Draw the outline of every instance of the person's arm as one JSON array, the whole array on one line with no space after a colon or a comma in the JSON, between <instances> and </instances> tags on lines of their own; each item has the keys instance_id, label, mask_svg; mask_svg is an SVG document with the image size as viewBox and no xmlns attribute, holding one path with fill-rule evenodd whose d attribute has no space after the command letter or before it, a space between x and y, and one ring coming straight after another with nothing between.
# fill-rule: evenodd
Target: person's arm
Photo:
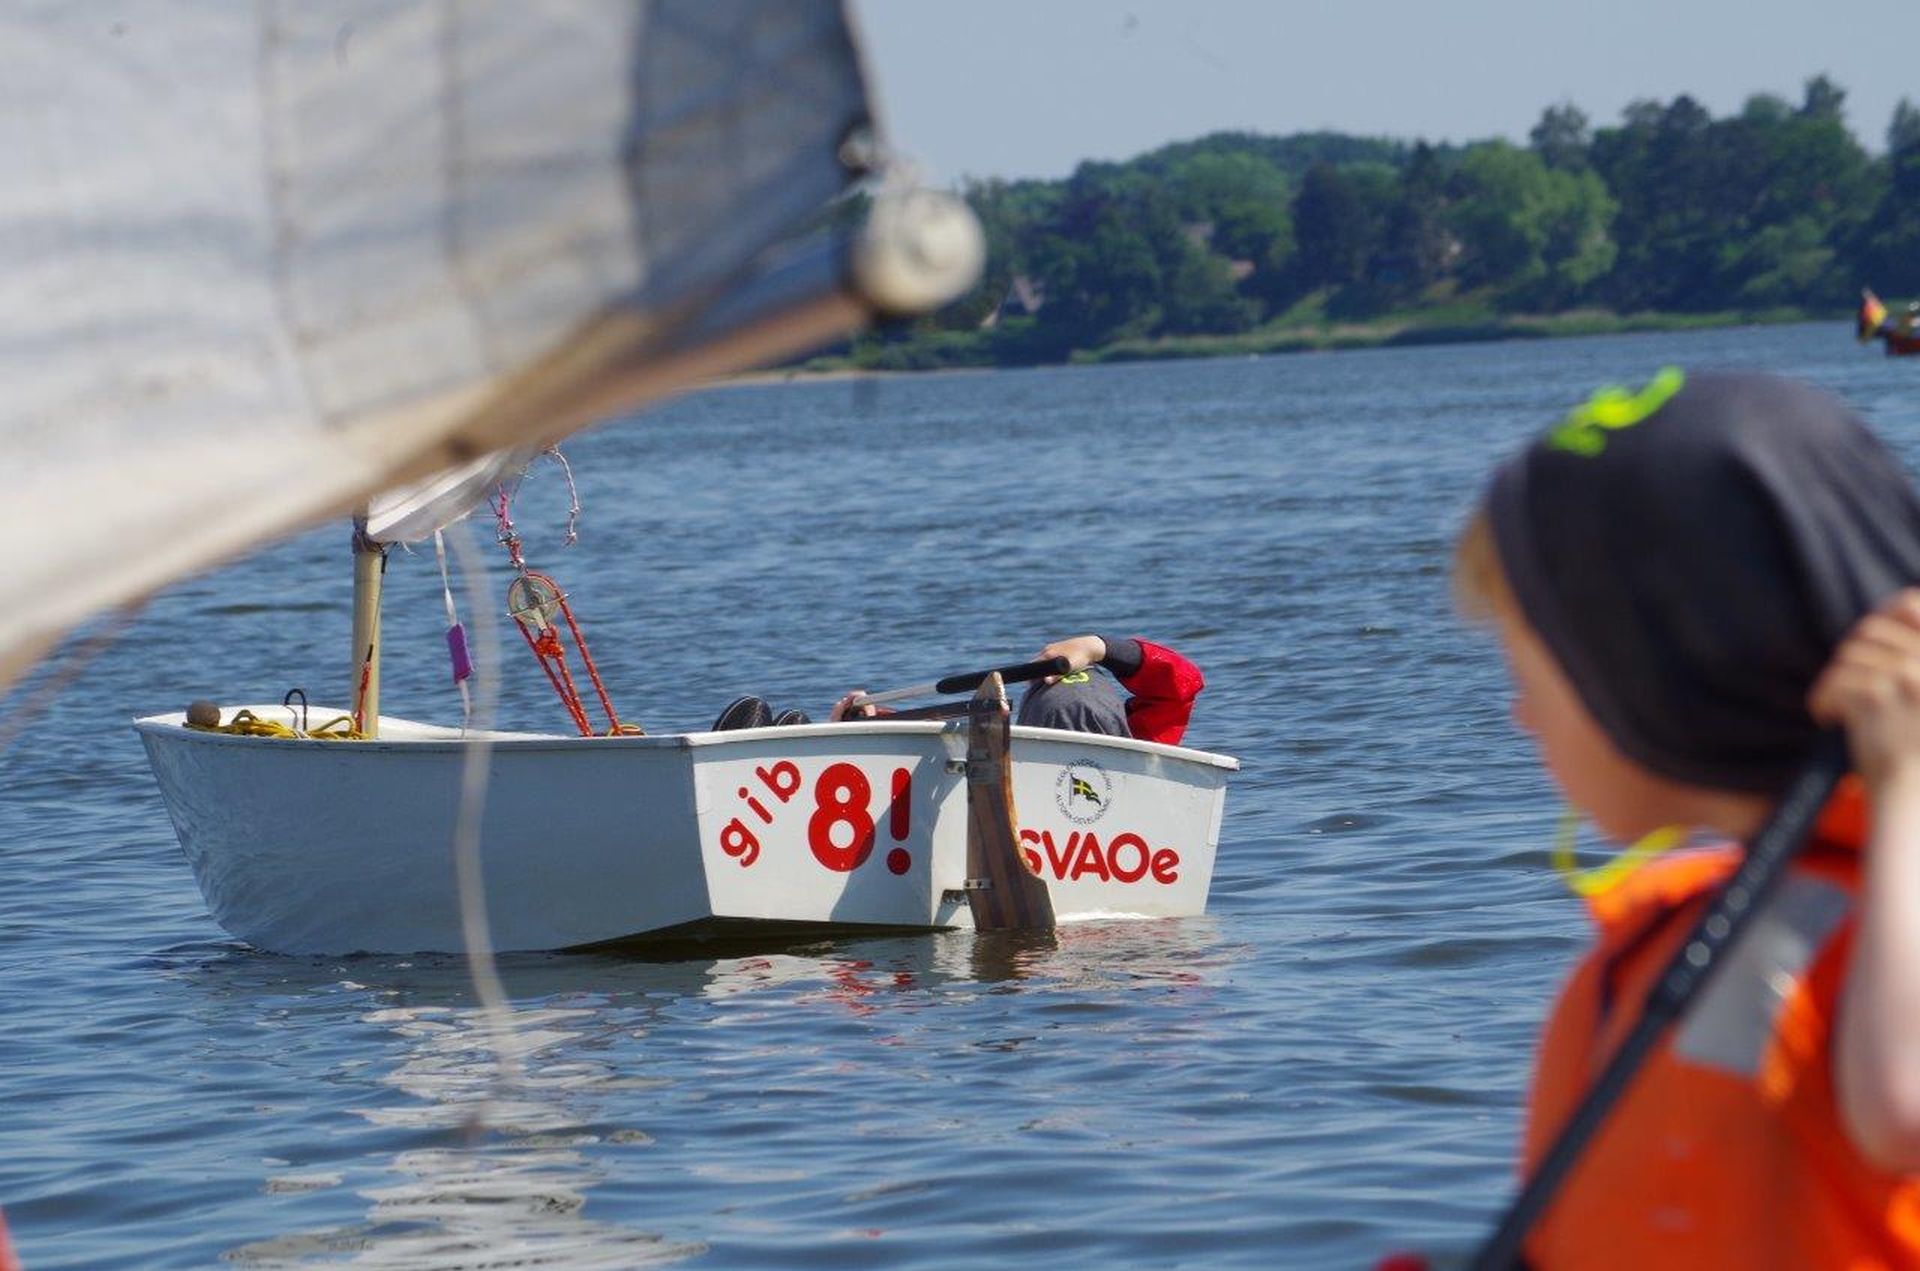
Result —
<instances>
[{"instance_id":1,"label":"person's arm","mask_svg":"<svg viewBox=\"0 0 1920 1271\"><path fill-rule=\"evenodd\" d=\"M1105 640L1108 655L1102 662L1111 669L1131 696L1126 705L1130 730L1137 739L1174 745L1181 741L1191 718L1196 698L1206 685L1198 666L1171 649L1143 639L1109 639Z\"/></svg>"},{"instance_id":2,"label":"person's arm","mask_svg":"<svg viewBox=\"0 0 1920 1271\"><path fill-rule=\"evenodd\" d=\"M1134 738L1176 745L1184 735L1197 696L1204 687L1204 679L1195 664L1168 648L1134 637L1085 635L1054 642L1040 651L1038 658L1065 656L1075 671L1097 664L1111 671L1131 696L1126 704L1129 728Z\"/></svg>"},{"instance_id":3,"label":"person's arm","mask_svg":"<svg viewBox=\"0 0 1920 1271\"><path fill-rule=\"evenodd\" d=\"M1864 1155L1882 1167L1898 1173L1920 1173L1920 590L1907 590L1861 621L1844 641L1810 693L1809 706L1816 720L1845 725L1853 763L1868 789L1872 826L1865 850L1858 925L1839 1007L1831 1062L1840 1117L1851 1140Z\"/></svg>"},{"instance_id":4,"label":"person's arm","mask_svg":"<svg viewBox=\"0 0 1920 1271\"><path fill-rule=\"evenodd\" d=\"M853 706L854 700L868 692L864 689L854 689L843 695L830 709L829 722L840 722L850 719L871 719L890 712L883 708L869 703L857 707Z\"/></svg>"}]
</instances>

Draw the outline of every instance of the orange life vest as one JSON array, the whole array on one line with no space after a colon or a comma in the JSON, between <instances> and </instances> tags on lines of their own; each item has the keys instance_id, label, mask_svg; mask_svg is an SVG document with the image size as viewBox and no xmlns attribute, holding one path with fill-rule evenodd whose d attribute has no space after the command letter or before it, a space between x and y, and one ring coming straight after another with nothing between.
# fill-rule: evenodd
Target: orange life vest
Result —
<instances>
[{"instance_id":1,"label":"orange life vest","mask_svg":"<svg viewBox=\"0 0 1920 1271\"><path fill-rule=\"evenodd\" d=\"M1535 1267L1846 1268L1920 1267L1920 1176L1893 1175L1862 1158L1843 1130L1831 1075L1830 1041L1853 932L1866 809L1857 781L1848 779L1825 810L1811 842L1701 997L1651 1056L1527 1242L1527 1257ZM1637 1017L1645 995L1738 857L1735 847L1656 860L1591 902L1599 939L1564 989L1546 1025L1529 1108L1523 1168L1531 1170Z\"/></svg>"}]
</instances>

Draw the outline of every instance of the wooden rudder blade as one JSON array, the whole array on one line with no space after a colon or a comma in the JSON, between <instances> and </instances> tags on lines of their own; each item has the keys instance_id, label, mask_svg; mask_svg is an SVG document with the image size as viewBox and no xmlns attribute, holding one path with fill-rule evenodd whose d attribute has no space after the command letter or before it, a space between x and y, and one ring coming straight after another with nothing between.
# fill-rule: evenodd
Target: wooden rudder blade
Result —
<instances>
[{"instance_id":1,"label":"wooden rudder blade","mask_svg":"<svg viewBox=\"0 0 1920 1271\"><path fill-rule=\"evenodd\" d=\"M1053 930L1055 918L1048 887L1029 867L1019 848L1011 779L1010 714L1003 683L996 672L981 683L970 703L967 763L968 826L967 849L967 894L975 928L981 931L1016 930Z\"/></svg>"}]
</instances>

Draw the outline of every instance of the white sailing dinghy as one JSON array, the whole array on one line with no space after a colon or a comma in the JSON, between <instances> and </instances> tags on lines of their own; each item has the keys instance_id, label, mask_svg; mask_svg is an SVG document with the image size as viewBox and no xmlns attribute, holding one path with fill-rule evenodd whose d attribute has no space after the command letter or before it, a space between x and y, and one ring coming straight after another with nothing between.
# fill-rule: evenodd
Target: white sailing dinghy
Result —
<instances>
[{"instance_id":1,"label":"white sailing dinghy","mask_svg":"<svg viewBox=\"0 0 1920 1271\"><path fill-rule=\"evenodd\" d=\"M634 937L722 932L769 924L917 928L974 927L969 865L968 724L884 719L665 736L590 737L494 733L481 852L494 945L507 950L576 948ZM462 946L448 850L466 744L459 729L382 719L379 740L346 742L240 736L188 729L177 712L137 722L181 842L217 922L260 948L288 952L452 950ZM1057 919L1198 915L1206 905L1231 758L1127 739L1013 727L1011 769L1016 838L1045 884ZM254 706L262 717L286 718L279 706Z\"/></svg>"},{"instance_id":2,"label":"white sailing dinghy","mask_svg":"<svg viewBox=\"0 0 1920 1271\"><path fill-rule=\"evenodd\" d=\"M507 604L574 723L575 735L485 732L488 799L477 840L494 946L514 950L582 948L643 938L702 936L782 928L1041 928L1072 918L1188 916L1205 909L1230 759L1167 745L1009 725L1004 684L1068 670L1065 658L963 675L875 696L877 702L976 689L974 701L911 710L896 718L649 736L619 719L558 585L525 566L502 486L496 510L516 573ZM177 833L216 920L250 944L286 952L416 951L458 948L463 920L447 848L469 770L472 731L368 714L378 695L378 565L356 570L356 644L368 640L351 709L258 705L221 713L207 704L136 722ZM372 539L426 528L413 497L389 500L367 530ZM578 678L587 678L607 722L599 727Z\"/></svg>"},{"instance_id":3,"label":"white sailing dinghy","mask_svg":"<svg viewBox=\"0 0 1920 1271\"><path fill-rule=\"evenodd\" d=\"M0 607L0 685L45 656L74 624L297 527L381 505L399 538L457 517L507 466L573 431L714 375L795 355L871 321L932 308L970 285L980 263L979 231L961 206L881 181L864 218L847 196L887 169L847 14L830 0L311 5L270 0L242 11L163 3L120 18L80 5L0 13L0 238L14 248L0 274L0 445L16 468L0 536L29 542L11 586L35 603ZM1052 916L1194 914L1205 906L1230 758L1114 738L1006 728L1004 704L987 698L966 722L884 721L658 737L486 733L486 803L477 841L494 947L549 950L747 922L930 927L1036 921L997 911L1009 862L1043 881ZM180 713L137 721L169 812L216 921L259 948L290 952L459 950L464 940L450 847L475 734L380 716L376 545L371 521L357 558L352 713L362 740L321 740L279 706L250 710L295 725L284 738L194 729ZM555 618L550 598L529 582L516 607Z\"/></svg>"}]
</instances>

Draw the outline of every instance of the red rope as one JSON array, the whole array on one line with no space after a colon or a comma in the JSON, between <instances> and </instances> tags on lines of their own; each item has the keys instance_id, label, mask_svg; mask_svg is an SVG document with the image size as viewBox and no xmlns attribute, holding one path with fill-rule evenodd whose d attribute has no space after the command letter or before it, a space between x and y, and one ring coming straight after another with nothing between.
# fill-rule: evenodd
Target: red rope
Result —
<instances>
[{"instance_id":1,"label":"red rope","mask_svg":"<svg viewBox=\"0 0 1920 1271\"><path fill-rule=\"evenodd\" d=\"M503 481L488 499L497 523L499 541L506 547L511 563L522 579L535 580L548 586L567 625L597 697L609 721L608 736L625 732L565 595L550 577L528 569L523 558L520 538L511 519L510 510L514 489ZM539 634L517 615L512 616L582 737L594 735L580 695L569 669L564 646L555 627L538 625ZM568 543L573 541L572 523L579 511L577 493L572 494ZM556 450L549 452L562 463L572 493L572 474Z\"/></svg>"},{"instance_id":2,"label":"red rope","mask_svg":"<svg viewBox=\"0 0 1920 1271\"><path fill-rule=\"evenodd\" d=\"M592 729L566 663L565 651L554 631L549 628L536 635L527 624L516 618L515 622L580 734L584 736L593 736Z\"/></svg>"},{"instance_id":3,"label":"red rope","mask_svg":"<svg viewBox=\"0 0 1920 1271\"><path fill-rule=\"evenodd\" d=\"M582 634L563 595L561 602L561 612L565 617L590 679L609 722L609 736L622 732L622 727Z\"/></svg>"}]
</instances>

